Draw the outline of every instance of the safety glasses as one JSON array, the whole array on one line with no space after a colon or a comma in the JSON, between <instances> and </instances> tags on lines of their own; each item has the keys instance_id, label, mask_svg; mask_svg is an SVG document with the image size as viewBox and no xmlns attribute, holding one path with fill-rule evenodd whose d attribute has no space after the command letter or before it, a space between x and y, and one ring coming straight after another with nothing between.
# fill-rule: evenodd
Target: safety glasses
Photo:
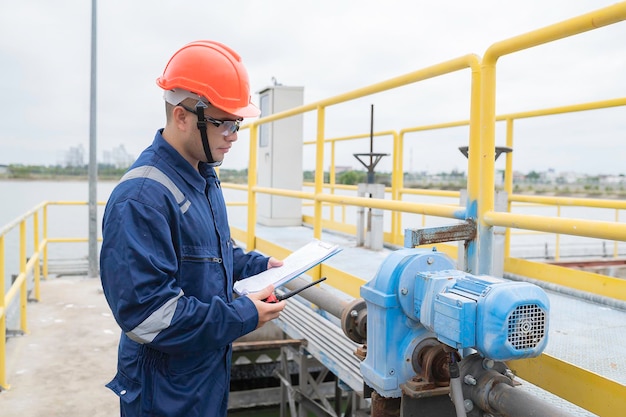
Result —
<instances>
[{"instance_id":1,"label":"safety glasses","mask_svg":"<svg viewBox=\"0 0 626 417\"><path fill-rule=\"evenodd\" d=\"M224 129L221 134L224 136L228 136L238 131L240 128L241 120L222 120L216 119L206 115L203 115L205 120L213 125L218 128L222 127ZM199 117L198 112L182 104L178 105L182 107L187 111L194 114Z\"/></svg>"}]
</instances>

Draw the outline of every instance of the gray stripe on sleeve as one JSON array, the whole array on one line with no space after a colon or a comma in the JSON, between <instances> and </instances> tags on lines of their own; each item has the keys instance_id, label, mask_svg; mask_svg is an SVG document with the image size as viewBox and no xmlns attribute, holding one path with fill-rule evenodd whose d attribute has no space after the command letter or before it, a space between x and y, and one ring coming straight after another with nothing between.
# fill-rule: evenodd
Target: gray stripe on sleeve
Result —
<instances>
[{"instance_id":1,"label":"gray stripe on sleeve","mask_svg":"<svg viewBox=\"0 0 626 417\"><path fill-rule=\"evenodd\" d=\"M130 339L138 343L143 344L152 342L158 335L161 331L169 327L175 313L178 301L184 294L182 289L178 295L170 299L135 328L126 334Z\"/></svg>"}]
</instances>

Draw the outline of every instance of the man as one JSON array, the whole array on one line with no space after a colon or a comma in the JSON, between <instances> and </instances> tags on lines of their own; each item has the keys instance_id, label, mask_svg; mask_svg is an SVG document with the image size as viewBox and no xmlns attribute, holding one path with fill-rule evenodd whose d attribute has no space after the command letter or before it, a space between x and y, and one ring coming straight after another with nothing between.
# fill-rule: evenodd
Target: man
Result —
<instances>
[{"instance_id":1,"label":"man","mask_svg":"<svg viewBox=\"0 0 626 417\"><path fill-rule=\"evenodd\" d=\"M103 239L100 262L103 290L115 318L122 330L118 353L118 373L107 386L119 396L122 416L226 416L231 366L231 342L278 317L286 302L263 303L272 291L272 287L248 296L233 298L233 281L282 265L282 261L253 252L245 253L231 239L224 200L215 170L236 140L240 121L245 117L257 116L260 112L250 101L248 76L239 56L227 46L211 41L196 41L184 46L172 56L157 84L163 89L166 103L166 127L157 132L154 140L123 177L109 198L103 220Z\"/></svg>"}]
</instances>

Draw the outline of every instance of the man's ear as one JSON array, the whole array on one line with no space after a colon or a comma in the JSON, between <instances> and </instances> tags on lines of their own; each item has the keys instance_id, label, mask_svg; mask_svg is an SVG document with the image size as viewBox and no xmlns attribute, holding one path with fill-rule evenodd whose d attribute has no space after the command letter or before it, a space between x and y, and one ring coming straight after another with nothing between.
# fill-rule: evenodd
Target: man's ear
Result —
<instances>
[{"instance_id":1,"label":"man's ear","mask_svg":"<svg viewBox=\"0 0 626 417\"><path fill-rule=\"evenodd\" d=\"M172 109L172 117L173 121L179 130L186 131L190 122L190 118L188 113L182 106L177 106Z\"/></svg>"}]
</instances>

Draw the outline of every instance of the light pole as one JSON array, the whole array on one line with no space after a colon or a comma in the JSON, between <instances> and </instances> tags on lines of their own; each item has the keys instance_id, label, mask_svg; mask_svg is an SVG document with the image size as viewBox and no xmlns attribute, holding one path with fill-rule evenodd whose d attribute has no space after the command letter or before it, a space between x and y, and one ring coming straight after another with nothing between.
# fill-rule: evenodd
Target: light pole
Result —
<instances>
[{"instance_id":1,"label":"light pole","mask_svg":"<svg viewBox=\"0 0 626 417\"><path fill-rule=\"evenodd\" d=\"M98 267L97 244L97 171L96 108L97 86L96 80L97 60L97 0L92 0L91 56L90 106L89 165L88 169L89 187L89 226L88 277L95 278L99 276Z\"/></svg>"}]
</instances>

